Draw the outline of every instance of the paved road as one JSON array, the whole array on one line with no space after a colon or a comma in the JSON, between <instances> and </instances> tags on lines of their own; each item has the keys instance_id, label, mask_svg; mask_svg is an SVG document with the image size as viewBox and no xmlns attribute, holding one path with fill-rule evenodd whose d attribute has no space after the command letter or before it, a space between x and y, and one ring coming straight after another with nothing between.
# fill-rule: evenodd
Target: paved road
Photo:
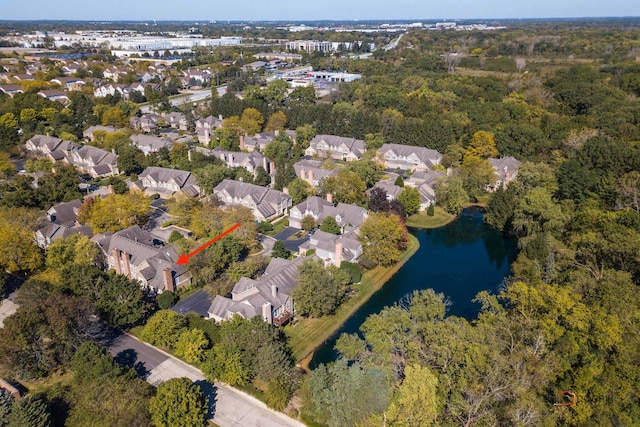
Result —
<instances>
[{"instance_id":1,"label":"paved road","mask_svg":"<svg viewBox=\"0 0 640 427\"><path fill-rule=\"evenodd\" d=\"M283 241L287 250L294 252L298 252L299 246L305 242L309 239L308 235L301 239L294 239L288 240L289 237L293 235L301 229L290 227L286 227L285 229L273 237L277 240Z\"/></svg>"},{"instance_id":2,"label":"paved road","mask_svg":"<svg viewBox=\"0 0 640 427\"><path fill-rule=\"evenodd\" d=\"M246 394L226 385L219 383L212 385L206 382L204 376L200 370L156 348L141 342L129 335L120 335L108 346L108 350L119 363L132 367L149 383L156 386L172 378L186 377L198 384L209 398L210 408L210 414L214 422L221 427L303 427L302 423L292 419L281 413L271 410L262 402Z\"/></svg>"}]
</instances>

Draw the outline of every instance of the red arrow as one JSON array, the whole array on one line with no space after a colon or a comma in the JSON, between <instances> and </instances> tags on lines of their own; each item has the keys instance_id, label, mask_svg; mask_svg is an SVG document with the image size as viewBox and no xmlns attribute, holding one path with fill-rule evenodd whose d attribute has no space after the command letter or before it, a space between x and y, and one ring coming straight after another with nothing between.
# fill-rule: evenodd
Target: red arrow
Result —
<instances>
[{"instance_id":1,"label":"red arrow","mask_svg":"<svg viewBox=\"0 0 640 427\"><path fill-rule=\"evenodd\" d=\"M182 253L176 263L177 264L188 264L189 258L195 255L201 251L205 249L220 239L233 231L241 226L241 223L238 223L233 226L219 235L198 248L192 252L186 255Z\"/></svg>"}]
</instances>

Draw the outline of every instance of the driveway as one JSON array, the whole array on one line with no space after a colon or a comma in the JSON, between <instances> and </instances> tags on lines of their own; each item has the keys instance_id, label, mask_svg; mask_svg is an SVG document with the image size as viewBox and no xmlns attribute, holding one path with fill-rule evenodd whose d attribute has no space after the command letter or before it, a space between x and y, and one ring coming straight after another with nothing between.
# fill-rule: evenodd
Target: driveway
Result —
<instances>
[{"instance_id":1,"label":"driveway","mask_svg":"<svg viewBox=\"0 0 640 427\"><path fill-rule=\"evenodd\" d=\"M127 335L120 335L114 339L107 349L119 363L134 368L139 375L152 385L156 386L172 378L187 377L199 386L209 398L209 413L215 423L221 427L303 427L303 424L269 408L262 402L242 392L221 383L210 384L205 380L204 376L200 370L148 344L141 342L134 337Z\"/></svg>"},{"instance_id":2,"label":"driveway","mask_svg":"<svg viewBox=\"0 0 640 427\"><path fill-rule=\"evenodd\" d=\"M294 252L298 252L298 247L310 238L307 236L301 239L291 240L286 240L291 236L300 231L301 230L296 228L288 227L273 237L277 240L283 241L287 250Z\"/></svg>"}]
</instances>

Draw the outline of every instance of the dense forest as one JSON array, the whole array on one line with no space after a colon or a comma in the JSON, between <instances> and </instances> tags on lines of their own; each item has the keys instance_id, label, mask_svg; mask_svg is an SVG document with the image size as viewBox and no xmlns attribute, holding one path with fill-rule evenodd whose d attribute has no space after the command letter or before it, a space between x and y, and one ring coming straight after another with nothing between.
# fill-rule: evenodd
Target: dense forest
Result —
<instances>
[{"instance_id":1,"label":"dense forest","mask_svg":"<svg viewBox=\"0 0 640 427\"><path fill-rule=\"evenodd\" d=\"M464 203L482 203L487 223L518 239L519 255L498 294L482 293L475 297L483 309L475 320L447 316L446 296L429 291L419 292L367 319L359 334L340 336L337 347L343 358L302 376L292 370L275 372L276 361L292 365L283 336L257 325L239 322L216 328L190 318L181 325L198 324L217 345L206 365L213 379L236 373L244 383L256 377L284 393L273 406L281 407L293 392L305 403L300 415L305 422L331 426L517 425L522 426L628 426L640 424L640 112L640 22L632 20L530 22L491 32L470 32L411 30L403 36L396 49L376 51L371 59L316 55L307 58L315 68L360 73L363 79L342 85L321 101L300 88L286 95L276 83L255 91L260 82L254 75L228 75L228 84L245 90L243 100L231 93L213 98L200 114L240 118L247 109L256 109L267 123L274 116L290 129L361 138L371 150L389 142L432 148L445 154L444 165L454 171L449 181L462 183ZM39 399L67 416L67 425L81 425L90 407L86 395L98 383L108 385L115 397L122 390L139 390L127 411L141 426L150 423L145 402L154 394L128 372L110 364L99 350L83 343L90 335L91 319L96 313L117 327L137 324L153 310L141 297L131 298L132 316L126 316L110 303L108 289L130 289L131 285L99 272L67 271L71 262L83 263L77 248L46 255L21 244L39 211L56 202L80 197L48 174L36 190L6 166L20 143L36 132L77 139L88 125L120 120L137 113L131 103L116 99L98 102L85 94L75 94L68 109L28 92L11 98L0 93L0 170L2 195L0 205L0 253L16 255L0 259L1 274L41 274L27 283L25 309L4 325L16 325L22 336L0 329L0 354L3 373L16 378L47 377L58 371L87 372L86 380L75 379L45 388ZM484 190L482 166L464 160L479 133L490 139L499 157L513 156L523 162L515 182L488 195ZM145 159L129 152L132 174L149 164L183 165L191 169L214 170L206 163L187 165L184 153L174 149L163 158ZM261 366L252 333L275 342L269 349L272 365ZM32 343L34 330L47 334L54 344ZM225 356L238 346L234 333L245 347L233 360ZM106 285L96 293L87 277ZM47 355L45 368L38 370L41 354ZM237 362L226 372L221 360ZM129 149L115 142L116 149L124 154Z\"/></svg>"}]
</instances>

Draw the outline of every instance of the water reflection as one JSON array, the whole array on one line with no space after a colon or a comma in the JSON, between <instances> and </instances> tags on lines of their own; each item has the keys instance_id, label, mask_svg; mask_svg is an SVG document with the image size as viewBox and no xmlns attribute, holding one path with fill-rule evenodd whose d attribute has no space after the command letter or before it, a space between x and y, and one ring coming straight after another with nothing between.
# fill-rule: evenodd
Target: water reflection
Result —
<instances>
[{"instance_id":1,"label":"water reflection","mask_svg":"<svg viewBox=\"0 0 640 427\"><path fill-rule=\"evenodd\" d=\"M515 257L516 242L511 239L506 239L496 230L484 224L481 211L477 207L464 210L457 220L441 228L429 230L410 229L411 233L420 240L420 249L381 290L376 293L358 312L347 321L336 335L316 351L311 367L334 360L336 356L333 347L339 334L358 332L359 327L370 314L376 313L400 300L403 296L416 290L431 288L446 295L452 303L447 314L473 319L477 314L480 306L471 301L477 293L483 290L496 291L505 276L510 273L510 265Z\"/></svg>"}]
</instances>

